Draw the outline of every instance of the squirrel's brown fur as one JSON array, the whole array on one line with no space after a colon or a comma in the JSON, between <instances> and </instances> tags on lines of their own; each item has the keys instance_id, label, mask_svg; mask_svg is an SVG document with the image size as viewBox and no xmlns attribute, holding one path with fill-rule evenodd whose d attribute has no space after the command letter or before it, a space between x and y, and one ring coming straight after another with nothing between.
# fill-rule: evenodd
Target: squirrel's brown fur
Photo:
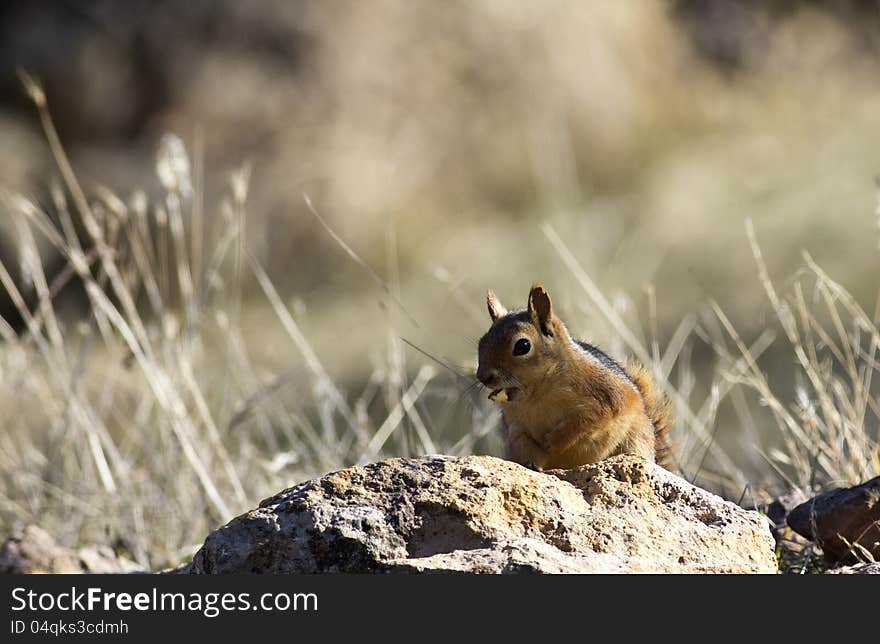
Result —
<instances>
[{"instance_id":1,"label":"squirrel's brown fur","mask_svg":"<svg viewBox=\"0 0 880 644\"><path fill-rule=\"evenodd\" d=\"M655 445L655 462L667 468L671 468L671 448L669 442L668 432L673 423L669 399L663 392L658 389L650 372L643 365L631 360L626 366L626 370L631 380L635 383L643 398L646 414L653 424Z\"/></svg>"},{"instance_id":2,"label":"squirrel's brown fur","mask_svg":"<svg viewBox=\"0 0 880 644\"><path fill-rule=\"evenodd\" d=\"M554 314L549 296L541 284L537 283L531 287L527 309L508 312L491 290L487 295L487 304L493 324L479 342L478 379L492 391L489 398L501 403L507 436L508 455L512 460L541 469L574 467L624 453L633 453L668 467L669 449L667 435L671 420L667 398L655 385L650 373L641 365L633 364L625 369L599 349L572 339L563 323Z\"/></svg>"}]
</instances>

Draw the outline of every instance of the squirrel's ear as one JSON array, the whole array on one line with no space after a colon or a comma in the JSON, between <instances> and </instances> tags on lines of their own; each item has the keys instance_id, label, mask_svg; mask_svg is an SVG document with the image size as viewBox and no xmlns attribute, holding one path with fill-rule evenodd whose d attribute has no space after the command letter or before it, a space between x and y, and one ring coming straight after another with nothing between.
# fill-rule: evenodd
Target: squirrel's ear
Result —
<instances>
[{"instance_id":1,"label":"squirrel's ear","mask_svg":"<svg viewBox=\"0 0 880 644\"><path fill-rule=\"evenodd\" d=\"M551 324L551 320L553 315L550 297L541 283L537 282L532 285L529 295L528 302L528 312L533 323L540 331L543 335L552 335Z\"/></svg>"},{"instance_id":2,"label":"squirrel's ear","mask_svg":"<svg viewBox=\"0 0 880 644\"><path fill-rule=\"evenodd\" d=\"M487 305L490 316L493 322L499 318L505 316L508 312L498 299L496 294L491 289L487 289Z\"/></svg>"}]
</instances>

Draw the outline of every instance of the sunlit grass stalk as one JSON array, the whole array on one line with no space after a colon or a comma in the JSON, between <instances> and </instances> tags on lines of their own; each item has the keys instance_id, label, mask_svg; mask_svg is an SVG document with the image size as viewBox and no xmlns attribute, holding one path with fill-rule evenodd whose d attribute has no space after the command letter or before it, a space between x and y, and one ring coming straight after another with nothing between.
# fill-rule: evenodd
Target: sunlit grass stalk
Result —
<instances>
[{"instance_id":1,"label":"sunlit grass stalk","mask_svg":"<svg viewBox=\"0 0 880 644\"><path fill-rule=\"evenodd\" d=\"M694 433L705 447L709 450L726 477L740 486L745 483L739 470L727 454L715 443L706 424L693 413L688 402L668 380L666 375L641 342L621 318L604 295L587 274L551 225L545 223L541 229L569 270L599 311L609 322L638 360L649 369L670 397L675 406L675 410L681 421L687 424L688 430ZM684 455L685 463L687 467L688 456Z\"/></svg>"}]
</instances>

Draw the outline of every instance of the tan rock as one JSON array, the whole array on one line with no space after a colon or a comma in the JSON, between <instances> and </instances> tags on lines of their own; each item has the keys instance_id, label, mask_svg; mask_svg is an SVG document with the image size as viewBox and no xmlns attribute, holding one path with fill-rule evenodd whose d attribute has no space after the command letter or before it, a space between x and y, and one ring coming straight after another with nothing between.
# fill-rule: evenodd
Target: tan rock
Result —
<instances>
[{"instance_id":1,"label":"tan rock","mask_svg":"<svg viewBox=\"0 0 880 644\"><path fill-rule=\"evenodd\" d=\"M13 573L33 574L52 573L109 573L136 572L142 570L139 566L105 546L91 546L74 550L60 546L46 531L35 525L24 527L15 527L0 547L0 573L8 574Z\"/></svg>"},{"instance_id":2,"label":"tan rock","mask_svg":"<svg viewBox=\"0 0 880 644\"><path fill-rule=\"evenodd\" d=\"M776 573L773 543L767 520L692 485L656 465L626 455L571 470L541 473L489 456L394 459L338 471L281 492L211 534L184 572L201 573L262 572L413 572L417 571L583 573L589 572Z\"/></svg>"}]
</instances>

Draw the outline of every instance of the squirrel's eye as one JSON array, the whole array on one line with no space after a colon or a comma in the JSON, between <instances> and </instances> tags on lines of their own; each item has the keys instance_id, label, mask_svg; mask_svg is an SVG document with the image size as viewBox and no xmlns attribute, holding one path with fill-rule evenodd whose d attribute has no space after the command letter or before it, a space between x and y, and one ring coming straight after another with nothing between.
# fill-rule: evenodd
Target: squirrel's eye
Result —
<instances>
[{"instance_id":1,"label":"squirrel's eye","mask_svg":"<svg viewBox=\"0 0 880 644\"><path fill-rule=\"evenodd\" d=\"M526 354L531 350L531 345L528 339L524 338L519 338L521 339L517 340L513 348L513 356L521 356Z\"/></svg>"}]
</instances>

